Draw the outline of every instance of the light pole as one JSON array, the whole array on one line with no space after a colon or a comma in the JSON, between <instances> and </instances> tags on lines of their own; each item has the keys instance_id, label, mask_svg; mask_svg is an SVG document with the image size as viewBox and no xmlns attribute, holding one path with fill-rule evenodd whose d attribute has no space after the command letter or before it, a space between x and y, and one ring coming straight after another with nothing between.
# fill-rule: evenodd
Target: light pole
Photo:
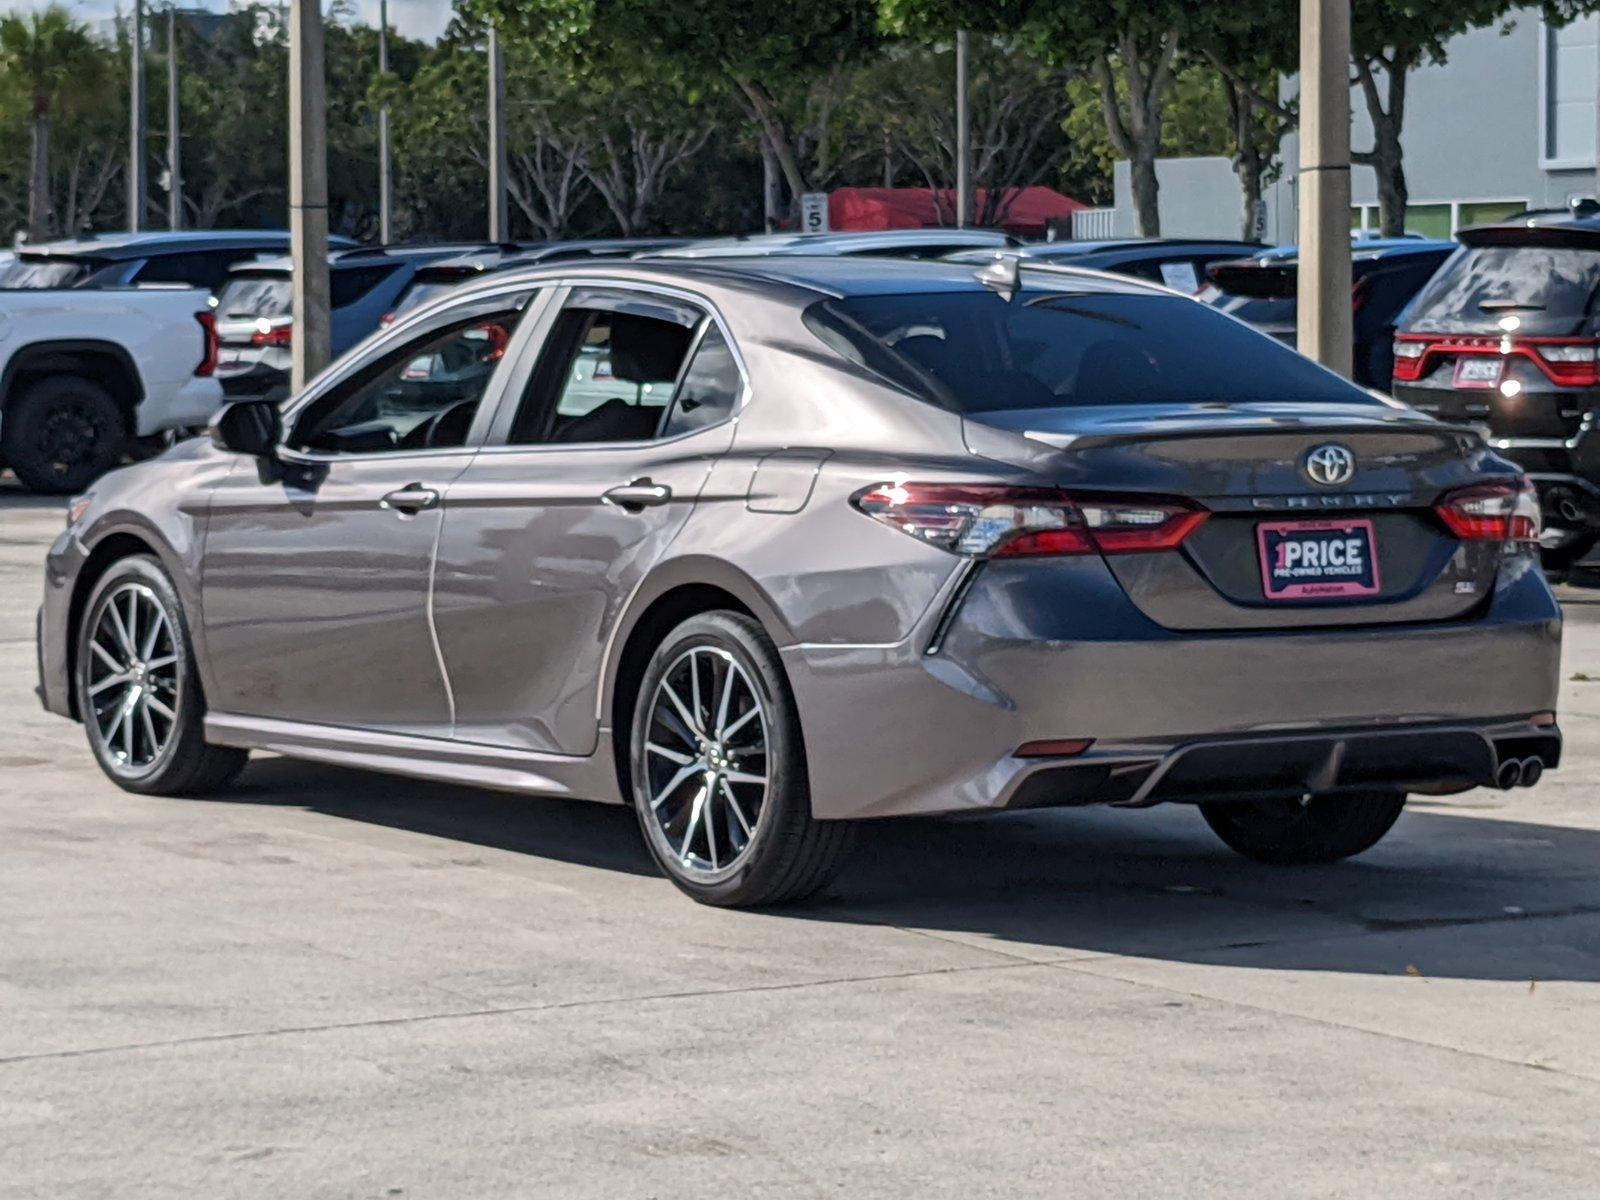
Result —
<instances>
[{"instance_id":1,"label":"light pole","mask_svg":"<svg viewBox=\"0 0 1600 1200\"><path fill-rule=\"evenodd\" d=\"M507 163L505 133L505 93L504 60L497 27L491 24L488 33L488 73L489 241L502 242L509 240L509 226L507 206Z\"/></svg>"},{"instance_id":2,"label":"light pole","mask_svg":"<svg viewBox=\"0 0 1600 1200\"><path fill-rule=\"evenodd\" d=\"M138 232L142 227L143 208L146 196L145 169L145 112L143 46L144 40L144 13L143 0L134 0L130 52L130 139L127 187L128 226L130 231Z\"/></svg>"},{"instance_id":3,"label":"light pole","mask_svg":"<svg viewBox=\"0 0 1600 1200\"><path fill-rule=\"evenodd\" d=\"M167 131L168 217L170 230L180 230L183 224L179 87L177 59L176 7L169 7L167 11L167 55L168 59L167 98Z\"/></svg>"},{"instance_id":4,"label":"light pole","mask_svg":"<svg viewBox=\"0 0 1600 1200\"><path fill-rule=\"evenodd\" d=\"M381 244L389 244L392 239L392 188L389 113L388 105L384 104L379 110L378 119L379 189L379 231ZM380 22L378 50L380 75L386 75L389 69L388 46L387 0L380 0L379 8Z\"/></svg>"},{"instance_id":5,"label":"light pole","mask_svg":"<svg viewBox=\"0 0 1600 1200\"><path fill-rule=\"evenodd\" d=\"M967 228L972 219L971 145L969 99L969 32L961 29L956 36L956 173L957 177L956 222L958 227Z\"/></svg>"},{"instance_id":6,"label":"light pole","mask_svg":"<svg viewBox=\"0 0 1600 1200\"><path fill-rule=\"evenodd\" d=\"M1350 0L1301 0L1299 229L1300 245L1298 280L1298 350L1342 375L1350 376L1353 363L1353 315L1350 231L1351 167L1350 142Z\"/></svg>"},{"instance_id":7,"label":"light pole","mask_svg":"<svg viewBox=\"0 0 1600 1200\"><path fill-rule=\"evenodd\" d=\"M289 59L290 80L289 185L292 268L292 389L298 393L330 360L330 298L329 289L324 36L319 0L291 0Z\"/></svg>"}]
</instances>

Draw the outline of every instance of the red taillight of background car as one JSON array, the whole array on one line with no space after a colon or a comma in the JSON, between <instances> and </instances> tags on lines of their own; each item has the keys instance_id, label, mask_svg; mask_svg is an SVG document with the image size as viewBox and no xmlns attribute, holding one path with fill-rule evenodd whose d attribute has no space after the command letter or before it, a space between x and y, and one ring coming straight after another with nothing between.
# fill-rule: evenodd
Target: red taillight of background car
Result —
<instances>
[{"instance_id":1,"label":"red taillight of background car","mask_svg":"<svg viewBox=\"0 0 1600 1200\"><path fill-rule=\"evenodd\" d=\"M895 483L876 484L855 494L851 502L860 511L911 536L949 552L977 558L1001 558L1154 552L1175 549L1209 516L1208 512L1185 500L1132 496L1072 495L1056 489L983 484Z\"/></svg>"},{"instance_id":2,"label":"red taillight of background car","mask_svg":"<svg viewBox=\"0 0 1600 1200\"><path fill-rule=\"evenodd\" d=\"M292 345L293 337L292 325L285 324L280 326L259 329L250 336L251 345L261 347L287 347Z\"/></svg>"},{"instance_id":3,"label":"red taillight of background car","mask_svg":"<svg viewBox=\"0 0 1600 1200\"><path fill-rule=\"evenodd\" d=\"M1439 501L1435 509L1450 531L1463 541L1502 542L1517 544L1538 544L1542 516L1534 486L1525 480L1476 486L1449 493Z\"/></svg>"},{"instance_id":4,"label":"red taillight of background car","mask_svg":"<svg viewBox=\"0 0 1600 1200\"><path fill-rule=\"evenodd\" d=\"M209 377L214 375L218 364L219 350L219 338L216 326L216 318L214 313L210 311L196 312L195 317L203 331L203 357L193 372L196 377Z\"/></svg>"},{"instance_id":5,"label":"red taillight of background car","mask_svg":"<svg viewBox=\"0 0 1600 1200\"><path fill-rule=\"evenodd\" d=\"M1394 341L1394 381L1415 382L1425 377L1440 357L1482 357L1521 358L1531 362L1553 383L1559 386L1585 388L1600 386L1600 347L1593 338L1544 336L1483 335L1447 336L1424 334L1399 334Z\"/></svg>"}]
</instances>

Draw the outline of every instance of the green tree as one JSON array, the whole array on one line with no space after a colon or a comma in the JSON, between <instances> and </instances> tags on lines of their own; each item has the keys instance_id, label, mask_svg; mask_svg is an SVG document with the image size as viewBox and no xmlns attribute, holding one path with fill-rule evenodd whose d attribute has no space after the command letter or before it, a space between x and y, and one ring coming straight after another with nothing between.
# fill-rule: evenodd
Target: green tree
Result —
<instances>
[{"instance_id":1,"label":"green tree","mask_svg":"<svg viewBox=\"0 0 1600 1200\"><path fill-rule=\"evenodd\" d=\"M1380 205L1382 231L1387 237L1403 234L1409 195L1401 143L1410 73L1420 65L1446 62L1448 40L1468 31L1500 23L1509 24L1516 9L1525 9L1525 0L1449 0L1445 3L1420 4L1415 0L1359 0L1352 11L1352 52L1354 83L1358 86L1374 131L1372 147L1354 152L1354 160L1374 168ZM1535 9L1550 24L1563 24L1581 15L1600 10L1600 0L1545 0Z\"/></svg>"},{"instance_id":2,"label":"green tree","mask_svg":"<svg viewBox=\"0 0 1600 1200\"><path fill-rule=\"evenodd\" d=\"M65 8L54 5L28 14L14 13L0 18L0 74L26 97L30 142L27 182L27 228L30 241L46 240L55 230L55 213L50 194L52 125L68 96L93 96L105 69L105 50L92 39L86 26L75 21Z\"/></svg>"}]
</instances>

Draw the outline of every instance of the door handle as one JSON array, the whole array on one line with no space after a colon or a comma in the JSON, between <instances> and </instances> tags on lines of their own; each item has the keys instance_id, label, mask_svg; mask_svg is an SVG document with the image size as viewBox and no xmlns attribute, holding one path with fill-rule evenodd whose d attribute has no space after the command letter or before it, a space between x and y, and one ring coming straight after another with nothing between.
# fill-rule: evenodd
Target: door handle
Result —
<instances>
[{"instance_id":1,"label":"door handle","mask_svg":"<svg viewBox=\"0 0 1600 1200\"><path fill-rule=\"evenodd\" d=\"M671 487L653 483L646 477L610 489L602 494L602 501L631 512L639 512L645 508L663 505L670 501L672 494Z\"/></svg>"},{"instance_id":2,"label":"door handle","mask_svg":"<svg viewBox=\"0 0 1600 1200\"><path fill-rule=\"evenodd\" d=\"M440 493L419 483L412 483L387 494L379 501L379 507L407 516L413 515L436 506L440 500Z\"/></svg>"}]
</instances>

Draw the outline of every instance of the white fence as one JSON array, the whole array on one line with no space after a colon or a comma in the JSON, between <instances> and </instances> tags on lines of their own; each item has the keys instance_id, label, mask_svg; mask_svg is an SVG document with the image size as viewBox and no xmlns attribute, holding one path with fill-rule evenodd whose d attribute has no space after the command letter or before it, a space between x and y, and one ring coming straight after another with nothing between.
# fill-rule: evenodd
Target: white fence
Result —
<instances>
[{"instance_id":1,"label":"white fence","mask_svg":"<svg viewBox=\"0 0 1600 1200\"><path fill-rule=\"evenodd\" d=\"M1072 214L1072 235L1075 240L1107 239L1113 236L1115 209L1109 207L1078 210Z\"/></svg>"}]
</instances>

